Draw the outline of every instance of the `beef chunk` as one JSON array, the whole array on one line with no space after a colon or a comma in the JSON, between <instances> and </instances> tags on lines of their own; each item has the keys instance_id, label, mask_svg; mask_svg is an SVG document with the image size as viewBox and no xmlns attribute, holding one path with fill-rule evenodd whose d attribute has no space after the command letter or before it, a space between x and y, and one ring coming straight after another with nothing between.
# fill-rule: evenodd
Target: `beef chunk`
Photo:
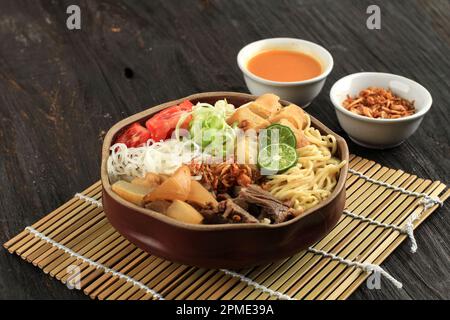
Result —
<instances>
[{"instance_id":1,"label":"beef chunk","mask_svg":"<svg viewBox=\"0 0 450 320\"><path fill-rule=\"evenodd\" d=\"M229 199L223 201L219 203L219 210L223 211L223 217L234 223L258 223L259 221L253 216L233 201L234 200Z\"/></svg>"},{"instance_id":2,"label":"beef chunk","mask_svg":"<svg viewBox=\"0 0 450 320\"><path fill-rule=\"evenodd\" d=\"M233 198L227 193L221 193L219 194L218 194L216 198L217 198L218 202L219 201L230 199Z\"/></svg>"},{"instance_id":3,"label":"beef chunk","mask_svg":"<svg viewBox=\"0 0 450 320\"><path fill-rule=\"evenodd\" d=\"M218 207L199 208L199 212L204 216L204 222L207 224L213 224L236 223L257 223L259 222L255 217L250 214L244 209L238 205L231 199L227 199L220 202L219 203Z\"/></svg>"},{"instance_id":4,"label":"beef chunk","mask_svg":"<svg viewBox=\"0 0 450 320\"><path fill-rule=\"evenodd\" d=\"M242 188L236 200L238 202L246 202L250 205L254 205L260 208L260 214L259 219L268 218L274 223L280 223L291 219L299 214L300 212L288 206L277 199L268 192L264 190L260 187L256 185L251 185L246 188Z\"/></svg>"},{"instance_id":5,"label":"beef chunk","mask_svg":"<svg viewBox=\"0 0 450 320\"><path fill-rule=\"evenodd\" d=\"M280 201L259 186L255 185L241 188L237 197L232 199L228 194L221 194L217 196L219 200L223 199L216 208L198 208L199 212L205 217L205 223L213 224L222 223L258 223L264 219L268 219L273 223L280 223L291 219L301 213L301 212L292 208L287 204Z\"/></svg>"},{"instance_id":6,"label":"beef chunk","mask_svg":"<svg viewBox=\"0 0 450 320\"><path fill-rule=\"evenodd\" d=\"M160 213L165 214L168 208L171 204L171 202L170 201L162 200L156 200L158 201L153 201L146 204L145 203L145 208L155 211Z\"/></svg>"},{"instance_id":7,"label":"beef chunk","mask_svg":"<svg viewBox=\"0 0 450 320\"><path fill-rule=\"evenodd\" d=\"M209 206L205 208L199 208L198 211L203 215L205 224L226 224L230 222L224 217L222 216L223 212L218 209L220 208L216 207Z\"/></svg>"}]
</instances>

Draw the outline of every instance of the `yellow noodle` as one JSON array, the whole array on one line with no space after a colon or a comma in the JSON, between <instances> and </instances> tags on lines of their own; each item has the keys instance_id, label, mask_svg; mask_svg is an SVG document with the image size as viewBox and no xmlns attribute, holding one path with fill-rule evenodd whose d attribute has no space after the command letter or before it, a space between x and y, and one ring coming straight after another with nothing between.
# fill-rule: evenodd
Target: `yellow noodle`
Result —
<instances>
[{"instance_id":1,"label":"yellow noodle","mask_svg":"<svg viewBox=\"0 0 450 320\"><path fill-rule=\"evenodd\" d=\"M319 131L311 126L310 118L306 113L306 126L302 131L310 144L304 147L297 149L298 159L298 164L282 174L270 176L267 185L269 190L274 196L282 201L290 201L295 209L306 210L316 205L327 198L332 192L336 186L340 170L345 165L345 161L341 161L334 156L337 149L337 145L335 137L331 135L322 136Z\"/></svg>"}]
</instances>

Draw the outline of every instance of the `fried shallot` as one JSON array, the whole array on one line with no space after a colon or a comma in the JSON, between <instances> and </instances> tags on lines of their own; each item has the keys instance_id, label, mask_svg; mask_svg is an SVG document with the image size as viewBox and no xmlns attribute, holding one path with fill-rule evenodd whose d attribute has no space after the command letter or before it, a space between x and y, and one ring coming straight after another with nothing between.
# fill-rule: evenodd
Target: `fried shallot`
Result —
<instances>
[{"instance_id":1,"label":"fried shallot","mask_svg":"<svg viewBox=\"0 0 450 320\"><path fill-rule=\"evenodd\" d=\"M245 187L258 181L260 178L259 172L255 166L242 164L230 163L213 164L197 163L189 165L193 176L202 176L200 181L214 191L222 193L227 191L234 186L241 186Z\"/></svg>"},{"instance_id":2,"label":"fried shallot","mask_svg":"<svg viewBox=\"0 0 450 320\"><path fill-rule=\"evenodd\" d=\"M361 91L357 97L347 96L347 99L343 102L343 106L348 110L356 114L371 118L394 119L409 116L415 113L414 101L409 101L393 94L391 90L387 90L382 88L370 87Z\"/></svg>"}]
</instances>

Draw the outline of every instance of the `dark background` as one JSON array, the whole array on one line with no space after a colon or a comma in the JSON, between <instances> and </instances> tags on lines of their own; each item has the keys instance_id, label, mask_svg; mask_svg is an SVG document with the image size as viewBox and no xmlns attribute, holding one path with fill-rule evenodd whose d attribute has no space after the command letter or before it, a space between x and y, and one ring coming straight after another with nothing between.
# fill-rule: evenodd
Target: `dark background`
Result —
<instances>
[{"instance_id":1,"label":"dark background","mask_svg":"<svg viewBox=\"0 0 450 320\"><path fill-rule=\"evenodd\" d=\"M322 93L307 110L336 132L345 136L339 126L328 96L331 85L342 76L359 71L378 71L399 74L416 80L430 90L434 100L432 109L415 135L398 148L384 151L373 151L358 147L349 141L350 152L420 176L449 183L450 159L449 73L450 67L450 0L398 1L301 0L253 1L223 0L197 1L32 1L2 0L0 6L0 241L4 242L85 188L99 179L100 151L103 134L118 120L154 105L194 93L209 91L247 91L236 62L236 53L247 43L263 38L285 36L310 40L325 46L335 58L335 66ZM450 206L448 202L416 232L419 250L413 255L405 242L382 266L403 283L404 289L398 290L385 280L381 290L368 290L364 285L353 295L353 299L421 299L450 298ZM0 298L39 299L87 299L82 293L70 290L38 269L1 249L0 254ZM66 9L71 3L81 6L82 30L70 32L66 27ZM382 29L371 31L366 28L366 7L371 4L379 4L382 14Z\"/></svg>"}]
</instances>

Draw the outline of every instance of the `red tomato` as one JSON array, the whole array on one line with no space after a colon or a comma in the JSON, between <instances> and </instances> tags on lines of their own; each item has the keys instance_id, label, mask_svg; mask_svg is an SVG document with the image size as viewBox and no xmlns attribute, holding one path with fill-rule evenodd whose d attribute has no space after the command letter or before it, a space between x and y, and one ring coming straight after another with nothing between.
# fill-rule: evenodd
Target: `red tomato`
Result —
<instances>
[{"instance_id":1,"label":"red tomato","mask_svg":"<svg viewBox=\"0 0 450 320\"><path fill-rule=\"evenodd\" d=\"M177 106L179 106L181 110L187 111L191 111L193 106L193 105L190 100L186 100L182 102Z\"/></svg>"},{"instance_id":2,"label":"red tomato","mask_svg":"<svg viewBox=\"0 0 450 320\"><path fill-rule=\"evenodd\" d=\"M151 137L151 132L144 127L138 123L134 123L128 127L124 132L120 134L115 143L123 143L127 145L127 147L138 147L146 143Z\"/></svg>"},{"instance_id":3,"label":"red tomato","mask_svg":"<svg viewBox=\"0 0 450 320\"><path fill-rule=\"evenodd\" d=\"M167 139L176 127L179 120L182 115L192 110L193 105L188 99L178 105L168 108L158 113L148 120L147 119L146 125L147 129L152 133L152 140L157 141ZM192 117L188 116L185 121L181 126L181 128L186 129Z\"/></svg>"}]
</instances>

